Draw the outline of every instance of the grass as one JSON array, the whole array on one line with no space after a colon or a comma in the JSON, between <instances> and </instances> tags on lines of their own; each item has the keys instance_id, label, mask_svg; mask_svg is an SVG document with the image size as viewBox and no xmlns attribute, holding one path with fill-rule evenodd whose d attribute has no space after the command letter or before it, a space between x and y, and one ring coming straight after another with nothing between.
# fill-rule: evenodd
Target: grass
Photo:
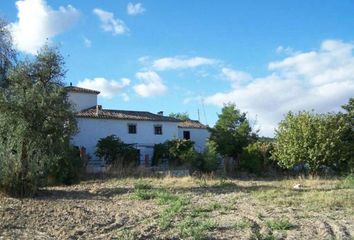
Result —
<instances>
[{"instance_id":1,"label":"grass","mask_svg":"<svg viewBox=\"0 0 354 240\"><path fill-rule=\"evenodd\" d=\"M249 220L245 218L242 219L238 221L234 224L234 228L237 230L243 230L249 228L251 228L253 225L253 223Z\"/></svg>"},{"instance_id":2,"label":"grass","mask_svg":"<svg viewBox=\"0 0 354 240\"><path fill-rule=\"evenodd\" d=\"M266 224L271 230L288 230L292 228L294 226L290 223L289 219L285 218L279 218L277 219L268 220L267 219Z\"/></svg>"},{"instance_id":3,"label":"grass","mask_svg":"<svg viewBox=\"0 0 354 240\"><path fill-rule=\"evenodd\" d=\"M210 220L191 218L193 217L187 217L184 221L180 223L179 227L180 235L183 239L188 238L197 240L204 239L207 237L208 233L217 227L217 225L214 221Z\"/></svg>"}]
</instances>

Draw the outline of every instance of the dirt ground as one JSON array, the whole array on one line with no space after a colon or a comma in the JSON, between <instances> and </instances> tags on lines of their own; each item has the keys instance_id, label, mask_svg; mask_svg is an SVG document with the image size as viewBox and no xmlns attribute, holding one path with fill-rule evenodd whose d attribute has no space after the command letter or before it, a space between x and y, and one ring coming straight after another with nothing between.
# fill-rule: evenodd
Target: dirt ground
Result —
<instances>
[{"instance_id":1,"label":"dirt ground","mask_svg":"<svg viewBox=\"0 0 354 240\"><path fill-rule=\"evenodd\" d=\"M0 195L0 239L354 239L354 187L339 180L299 179L271 181L257 180L202 179L189 177L177 178L169 177L165 178L150 178L134 179L130 178L86 181L74 186L51 187L43 189L33 198L23 199L15 199ZM301 184L300 189L292 188L297 184Z\"/></svg>"}]
</instances>

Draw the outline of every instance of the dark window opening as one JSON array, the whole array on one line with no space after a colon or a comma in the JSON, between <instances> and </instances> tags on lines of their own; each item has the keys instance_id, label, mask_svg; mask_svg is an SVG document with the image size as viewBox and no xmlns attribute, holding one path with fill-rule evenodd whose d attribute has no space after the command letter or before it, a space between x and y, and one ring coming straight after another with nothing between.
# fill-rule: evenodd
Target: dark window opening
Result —
<instances>
[{"instance_id":1,"label":"dark window opening","mask_svg":"<svg viewBox=\"0 0 354 240\"><path fill-rule=\"evenodd\" d=\"M190 131L183 131L183 138L187 140L190 140Z\"/></svg>"},{"instance_id":2,"label":"dark window opening","mask_svg":"<svg viewBox=\"0 0 354 240\"><path fill-rule=\"evenodd\" d=\"M136 134L137 132L136 124L129 124L128 127L128 133L131 134Z\"/></svg>"},{"instance_id":3,"label":"dark window opening","mask_svg":"<svg viewBox=\"0 0 354 240\"><path fill-rule=\"evenodd\" d=\"M160 126L154 126L154 129L155 135L162 135L162 126L158 125Z\"/></svg>"}]
</instances>

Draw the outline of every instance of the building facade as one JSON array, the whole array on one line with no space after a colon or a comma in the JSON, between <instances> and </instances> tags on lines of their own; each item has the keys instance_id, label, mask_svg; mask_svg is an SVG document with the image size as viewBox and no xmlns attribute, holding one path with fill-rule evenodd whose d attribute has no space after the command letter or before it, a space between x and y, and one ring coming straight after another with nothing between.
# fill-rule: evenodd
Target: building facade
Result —
<instances>
[{"instance_id":1,"label":"building facade","mask_svg":"<svg viewBox=\"0 0 354 240\"><path fill-rule=\"evenodd\" d=\"M77 120L78 132L72 139L72 143L77 146L86 148L86 152L90 157L89 167L93 171L97 171L98 168L105 168L104 163L95 157L95 148L98 140L113 134L119 137L124 143L131 144L140 152L140 164L150 167L153 154L153 149L154 145L176 138L182 138L189 139L195 142L195 149L200 152L204 150L206 141L209 136L209 132L206 126L197 121L190 120L184 121L175 118L164 116L162 112L156 114L144 111L131 111L123 110L103 109L101 105L97 105L97 101L98 91L71 86L66 87L68 98L72 105Z\"/></svg>"}]
</instances>

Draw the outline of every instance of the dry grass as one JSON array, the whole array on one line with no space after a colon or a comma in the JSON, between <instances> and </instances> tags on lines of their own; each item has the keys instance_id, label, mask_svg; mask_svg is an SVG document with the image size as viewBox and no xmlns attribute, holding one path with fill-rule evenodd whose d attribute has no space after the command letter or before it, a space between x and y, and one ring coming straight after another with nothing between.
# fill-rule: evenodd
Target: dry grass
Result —
<instances>
[{"instance_id":1,"label":"dry grass","mask_svg":"<svg viewBox=\"0 0 354 240\"><path fill-rule=\"evenodd\" d=\"M236 180L215 178L206 176L201 178L186 177L142 178L126 178L86 181L79 185L68 187L53 187L45 189L34 199L18 200L0 196L0 238L46 238L60 239L64 238L79 239L106 238L121 239L354 239L354 190L351 180L330 180L315 178L301 178L282 180ZM296 184L300 184L304 187L298 190L292 188Z\"/></svg>"}]
</instances>

